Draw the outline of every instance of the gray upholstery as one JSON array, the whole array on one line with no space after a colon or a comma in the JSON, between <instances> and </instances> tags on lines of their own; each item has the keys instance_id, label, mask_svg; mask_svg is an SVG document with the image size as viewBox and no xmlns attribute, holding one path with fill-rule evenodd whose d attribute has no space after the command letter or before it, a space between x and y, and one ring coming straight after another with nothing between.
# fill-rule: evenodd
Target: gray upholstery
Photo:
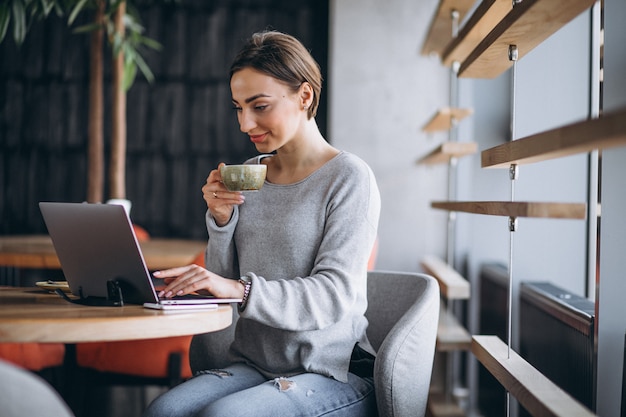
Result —
<instances>
[{"instance_id":1,"label":"gray upholstery","mask_svg":"<svg viewBox=\"0 0 626 417\"><path fill-rule=\"evenodd\" d=\"M379 415L383 417L424 417L433 365L439 309L439 286L435 279L425 274L396 272L370 271L368 275L368 301L369 305L366 315L369 321L368 336L373 346L378 352L375 364L375 384ZM234 325L220 332L193 336L190 352L190 360L192 371L223 367L225 353L234 336Z\"/></svg>"},{"instance_id":2,"label":"gray upholstery","mask_svg":"<svg viewBox=\"0 0 626 417\"><path fill-rule=\"evenodd\" d=\"M369 305L366 315L369 321L368 336L377 353L374 372L378 410L381 417L424 417L427 401L433 364L439 313L439 286L434 278L425 274L375 271L368 273L368 297Z\"/></svg>"},{"instance_id":3,"label":"gray upholstery","mask_svg":"<svg viewBox=\"0 0 626 417\"><path fill-rule=\"evenodd\" d=\"M50 385L37 375L31 372L13 365L5 361L0 360L0 402L1 406L0 415L4 417L23 417L27 416L48 417L69 417L73 416L72 412L59 395Z\"/></svg>"}]
</instances>

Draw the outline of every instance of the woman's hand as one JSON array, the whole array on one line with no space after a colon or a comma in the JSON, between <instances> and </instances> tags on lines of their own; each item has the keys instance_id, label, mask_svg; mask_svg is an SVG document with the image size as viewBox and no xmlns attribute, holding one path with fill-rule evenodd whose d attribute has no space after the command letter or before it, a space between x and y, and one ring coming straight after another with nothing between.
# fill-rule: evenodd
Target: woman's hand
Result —
<instances>
[{"instance_id":1,"label":"woman's hand","mask_svg":"<svg viewBox=\"0 0 626 417\"><path fill-rule=\"evenodd\" d=\"M206 184L202 187L203 197L207 204L207 206L217 225L222 226L226 225L231 218L235 205L241 205L244 201L244 196L242 192L231 192L227 190L222 181L220 167L225 163L220 163L217 169L211 171L206 181Z\"/></svg>"},{"instance_id":2,"label":"woman's hand","mask_svg":"<svg viewBox=\"0 0 626 417\"><path fill-rule=\"evenodd\" d=\"M158 296L168 298L178 295L184 295L195 292L201 292L205 291L218 298L242 298L244 293L244 285L237 280L229 279L222 277L207 270L197 265L193 264L187 266L174 268L155 272L153 274L156 278L163 279L166 285L164 289L159 292Z\"/></svg>"}]
</instances>

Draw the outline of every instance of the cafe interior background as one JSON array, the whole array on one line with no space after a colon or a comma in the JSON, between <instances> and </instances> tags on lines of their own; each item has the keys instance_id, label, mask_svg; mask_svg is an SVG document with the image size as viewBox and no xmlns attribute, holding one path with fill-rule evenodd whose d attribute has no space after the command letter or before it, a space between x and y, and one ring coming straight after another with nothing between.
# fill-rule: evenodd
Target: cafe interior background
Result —
<instances>
[{"instance_id":1,"label":"cafe interior background","mask_svg":"<svg viewBox=\"0 0 626 417\"><path fill-rule=\"evenodd\" d=\"M594 404L598 416L625 415L622 394L626 322L625 246L624 188L626 149L622 147L522 166L514 195L520 201L587 202L587 220L520 219L515 236L515 253L511 258L508 218L458 213L452 240L448 232L448 212L431 208L431 201L448 199L449 165L423 165L416 162L448 138L448 132L424 132L423 128L438 109L449 105L452 85L450 71L437 56L420 53L439 1L431 0L229 1L183 0L166 4L148 0L135 2L147 36L161 43L161 51L144 50L144 56L156 79L151 83L139 75L127 94L126 197L132 201L131 219L154 236L205 239L204 204L200 189L208 173L220 162L239 163L256 152L239 129L230 102L227 73L229 62L245 37L266 27L288 32L300 38L320 64L325 81L317 122L329 142L366 160L376 175L382 198L377 270L422 271L421 261L429 254L444 258L452 241L455 267L470 283L472 296L454 310L471 334L480 334L480 280L485 264L514 265L513 295L518 299L521 281L545 281L594 302L597 326ZM459 160L453 174L459 201L509 201L511 185L508 170L481 169L480 151L510 141L511 118L515 118L516 139L626 107L626 4L621 0L604 0L602 15L599 1L517 62L514 91L511 87L512 69L493 79L459 79L456 85L458 105L473 110L458 126L458 141L477 142L479 152ZM46 231L37 205L38 201L86 201L87 180L87 124L89 68L89 36L72 33L65 20L52 15L31 27L24 43L19 49L9 35L0 45L0 235L40 234ZM479 365L471 355L463 355L457 364L459 388L469 387L467 401L476 409L479 403ZM105 155L110 149L111 59L105 54ZM51 271L9 271L5 268L0 276L5 281L18 274L23 283L48 277ZM88 14L81 14L75 25L89 23ZM549 349L565 349L568 345L562 340ZM520 344L517 330L511 338L514 348ZM513 309L514 324L520 312Z\"/></svg>"}]
</instances>

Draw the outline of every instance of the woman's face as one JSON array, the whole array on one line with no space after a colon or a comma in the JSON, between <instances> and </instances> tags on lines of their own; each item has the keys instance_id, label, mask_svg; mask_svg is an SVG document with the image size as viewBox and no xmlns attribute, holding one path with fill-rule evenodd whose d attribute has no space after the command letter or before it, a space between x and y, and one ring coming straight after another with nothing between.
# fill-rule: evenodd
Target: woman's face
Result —
<instances>
[{"instance_id":1,"label":"woman's face","mask_svg":"<svg viewBox=\"0 0 626 417\"><path fill-rule=\"evenodd\" d=\"M299 92L294 93L289 87L276 79L250 68L245 68L233 74L230 84L233 104L236 110L241 131L249 135L250 139L260 153L268 153L280 148L292 140L306 119L306 113L303 109L303 102L301 96L302 86Z\"/></svg>"}]
</instances>

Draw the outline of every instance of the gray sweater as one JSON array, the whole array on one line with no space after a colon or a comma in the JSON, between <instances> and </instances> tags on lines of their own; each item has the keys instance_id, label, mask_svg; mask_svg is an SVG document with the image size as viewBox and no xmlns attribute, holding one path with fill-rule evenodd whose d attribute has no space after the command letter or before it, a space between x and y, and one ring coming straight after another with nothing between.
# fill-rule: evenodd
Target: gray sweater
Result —
<instances>
[{"instance_id":1,"label":"gray sweater","mask_svg":"<svg viewBox=\"0 0 626 417\"><path fill-rule=\"evenodd\" d=\"M221 228L207 212L209 240L207 251L207 269L223 276L236 279L243 275L250 277L252 284L247 306L240 314L230 352L232 362L247 362L269 378L314 372L346 382L351 353L357 341L365 350L374 353L366 336L367 321L363 314L367 307L366 290L367 262L376 237L380 210L380 195L372 172L365 162L350 153L342 152L306 178L294 184L283 185L266 182L259 192L246 193L244 205L236 207L230 222ZM258 163L263 155L247 161Z\"/></svg>"}]
</instances>

